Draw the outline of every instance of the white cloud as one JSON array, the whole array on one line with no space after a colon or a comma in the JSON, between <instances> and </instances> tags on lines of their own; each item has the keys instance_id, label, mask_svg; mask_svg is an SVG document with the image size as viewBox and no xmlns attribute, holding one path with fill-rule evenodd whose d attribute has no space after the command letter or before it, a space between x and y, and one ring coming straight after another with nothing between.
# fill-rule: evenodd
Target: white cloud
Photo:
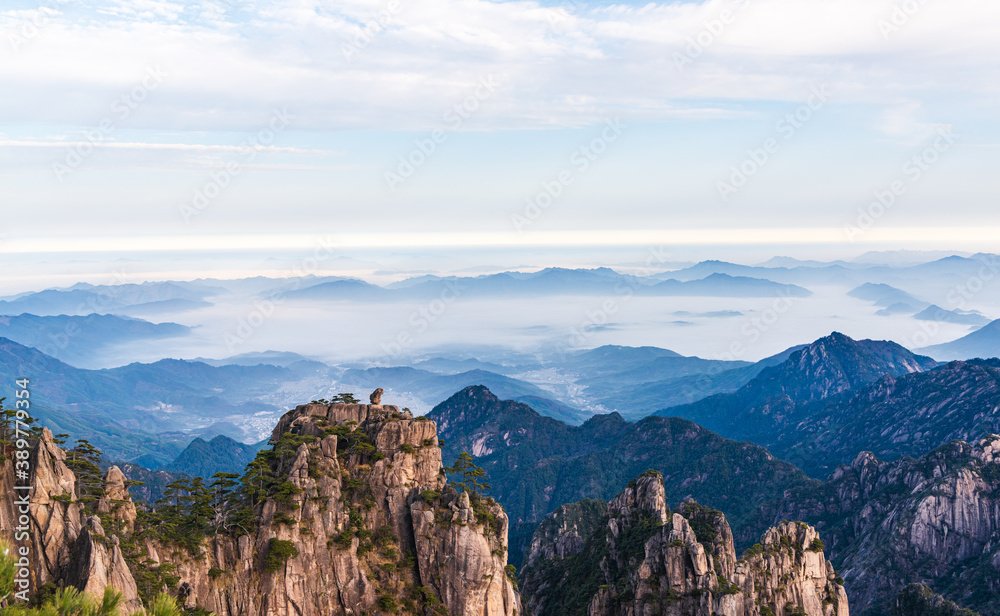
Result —
<instances>
[{"instance_id":1,"label":"white cloud","mask_svg":"<svg viewBox=\"0 0 1000 616\"><path fill-rule=\"evenodd\" d=\"M638 120L703 115L716 118L726 105L748 101L798 101L807 90L821 81L837 92L839 102L870 102L886 106L933 96L995 100L1000 54L1000 3L977 0L925 3L886 37L878 24L893 20L893 3L886 0L753 0L747 5L722 1L627 6L547 8L530 1L446 0L400 0L401 9L349 60L341 47L356 40L361 25L373 23L388 4L383 0L176 3L161 0L102 0L93 12L82 8L51 15L17 53L6 47L0 60L0 80L17 95L0 101L0 112L8 121L87 125L106 112L109 101L137 84L146 66L163 65L170 76L129 121L131 126L161 129L249 130L274 104L294 105L304 129L353 127L421 130L440 125L441 115L487 75L504 75L509 85L463 126L468 129L525 128L593 124L622 109L631 109ZM682 72L673 58L729 8L735 16ZM29 18L23 11L0 12L0 41L21 31Z\"/></svg>"},{"instance_id":2,"label":"white cloud","mask_svg":"<svg viewBox=\"0 0 1000 616\"><path fill-rule=\"evenodd\" d=\"M56 141L0 139L0 148L6 147L29 148L56 148L61 149L83 147L154 150L207 152L218 153L247 153L249 146L212 145L204 144L164 143L141 142L97 141ZM260 145L252 147L255 151L305 155L318 155L329 156L337 153L324 150L277 146L265 146Z\"/></svg>"},{"instance_id":3,"label":"white cloud","mask_svg":"<svg viewBox=\"0 0 1000 616\"><path fill-rule=\"evenodd\" d=\"M935 135L941 130L949 128L949 124L931 123L920 120L926 115L923 106L920 102L911 100L898 103L889 107L883 112L879 129L888 136L908 145L914 146Z\"/></svg>"}]
</instances>

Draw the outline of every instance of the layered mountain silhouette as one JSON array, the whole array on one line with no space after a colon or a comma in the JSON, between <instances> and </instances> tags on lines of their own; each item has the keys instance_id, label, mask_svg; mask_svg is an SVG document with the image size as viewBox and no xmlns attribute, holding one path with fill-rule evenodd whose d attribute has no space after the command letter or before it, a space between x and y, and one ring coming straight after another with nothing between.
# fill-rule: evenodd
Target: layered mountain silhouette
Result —
<instances>
[{"instance_id":1,"label":"layered mountain silhouette","mask_svg":"<svg viewBox=\"0 0 1000 616\"><path fill-rule=\"evenodd\" d=\"M982 328L954 341L919 349L920 352L944 361L964 359L1000 357L1000 320L995 320Z\"/></svg>"},{"instance_id":2,"label":"layered mountain silhouette","mask_svg":"<svg viewBox=\"0 0 1000 616\"><path fill-rule=\"evenodd\" d=\"M358 387L371 390L380 387L404 392L417 397L433 406L445 400L456 391L471 385L483 385L499 392L505 397L530 403L546 415L574 424L581 423L592 415L555 400L550 393L530 383L480 369L453 374L441 374L410 367L389 367L387 368L349 369L341 375L340 382L351 388Z\"/></svg>"},{"instance_id":3,"label":"layered mountain silhouette","mask_svg":"<svg viewBox=\"0 0 1000 616\"><path fill-rule=\"evenodd\" d=\"M0 300L0 314L15 315L26 313L43 316L71 315L82 316L93 314L157 314L170 310L175 311L191 309L211 305L205 299L226 290L220 287L200 284L196 282L148 282L140 284L96 285L80 283L64 289L50 289L38 292L26 293Z\"/></svg>"},{"instance_id":4,"label":"layered mountain silhouette","mask_svg":"<svg viewBox=\"0 0 1000 616\"><path fill-rule=\"evenodd\" d=\"M173 460L190 439L205 430L210 434L225 433L242 439L247 431L265 432L282 410L269 400L281 386L293 383L329 382L329 367L313 362L301 362L285 367L267 365L245 366L212 366L199 362L164 360L149 364L135 363L113 369L87 370L74 367L34 349L0 337L0 375L9 382L27 375L37 375L32 384L32 405L34 416L55 431L90 440L113 459L138 462L153 468ZM259 427L233 425L234 418L251 418L259 413L267 414Z\"/></svg>"},{"instance_id":5,"label":"layered mountain silhouette","mask_svg":"<svg viewBox=\"0 0 1000 616\"><path fill-rule=\"evenodd\" d=\"M811 403L873 383L886 375L897 376L934 369L939 364L931 358L916 355L894 342L868 340L856 341L841 333L834 333L790 354L786 361L763 370L752 380L734 393L716 395L691 404L657 411L656 415L685 417L730 438L744 439L765 444L773 443L776 435L806 418L812 410Z\"/></svg>"},{"instance_id":6,"label":"layered mountain silhouette","mask_svg":"<svg viewBox=\"0 0 1000 616\"><path fill-rule=\"evenodd\" d=\"M110 315L90 314L86 316L38 316L26 313L15 316L0 316L0 336L30 347L42 350L49 355L67 363L87 368L107 348L127 343L185 336L191 332L189 327L173 323L154 324L143 320Z\"/></svg>"},{"instance_id":7,"label":"layered mountain silhouette","mask_svg":"<svg viewBox=\"0 0 1000 616\"><path fill-rule=\"evenodd\" d=\"M472 387L458 393L431 413L448 445L442 448L447 460L469 450L489 475L492 493L511 516L511 562L518 563L528 548L528 533L561 505L589 506L588 498L606 500L629 485L632 469L644 467L663 474L666 502L679 502L688 498L722 511L731 524L738 554L766 528L783 520L801 520L816 527L826 543L827 552L844 577L852 611L868 614L887 613L908 584L919 580L954 601L989 614L1000 613L995 563L1000 561L997 538L1000 527L1000 436L987 436L980 440L948 442L916 458L904 456L890 462L864 451L855 452L850 463L838 466L826 482L812 479L758 445L726 439L686 420L654 416L635 423L624 422L617 414L597 416L577 428L541 416L522 404L500 400L483 387ZM570 538L554 547L571 555L583 543ZM943 375L946 368L909 374L899 380ZM898 370L908 362L885 361L882 365ZM543 549L536 534L531 550ZM582 567L582 562L558 566Z\"/></svg>"},{"instance_id":8,"label":"layered mountain silhouette","mask_svg":"<svg viewBox=\"0 0 1000 616\"><path fill-rule=\"evenodd\" d=\"M964 311L956 309L948 310L936 305L932 305L914 315L916 319L982 327L989 323L990 319L978 312L972 311Z\"/></svg>"},{"instance_id":9,"label":"layered mountain silhouette","mask_svg":"<svg viewBox=\"0 0 1000 616\"><path fill-rule=\"evenodd\" d=\"M244 444L223 435L219 435L208 441L196 437L173 461L158 469L172 473L180 473L190 476L208 478L219 472L242 474L249 463L253 461L258 452L267 446L267 439L255 444Z\"/></svg>"},{"instance_id":10,"label":"layered mountain silhouette","mask_svg":"<svg viewBox=\"0 0 1000 616\"><path fill-rule=\"evenodd\" d=\"M283 297L293 299L347 301L433 300L446 293L453 297L530 297L572 295L595 295L618 296L626 295L712 297L808 297L812 292L800 286L775 282L767 279L712 273L700 279L688 280L638 278L606 268L588 270L578 269L549 268L533 273L507 272L477 277L447 277L423 276L418 279L383 287L355 279L330 281L286 292Z\"/></svg>"},{"instance_id":11,"label":"layered mountain silhouette","mask_svg":"<svg viewBox=\"0 0 1000 616\"><path fill-rule=\"evenodd\" d=\"M493 492L511 517L511 562L517 564L536 525L559 505L587 498L612 499L628 481L650 467L663 473L669 498L675 502L691 496L703 504L725 510L738 540L745 547L765 529L767 523L760 517L761 505L774 499L791 486L815 483L792 465L776 459L761 446L727 440L685 419L651 416L631 424L615 413L595 416L580 426L572 426L540 415L525 404L501 400L484 387L474 386L458 392L427 415L436 422L446 444L442 450L447 461L466 450L478 458L477 463L488 471ZM737 483L742 487L738 492L730 488Z\"/></svg>"}]
</instances>

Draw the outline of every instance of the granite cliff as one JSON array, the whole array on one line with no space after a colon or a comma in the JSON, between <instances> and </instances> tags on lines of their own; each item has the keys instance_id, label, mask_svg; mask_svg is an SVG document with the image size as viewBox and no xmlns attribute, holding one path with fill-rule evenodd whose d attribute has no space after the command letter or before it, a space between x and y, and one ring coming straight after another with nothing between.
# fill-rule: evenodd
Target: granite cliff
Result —
<instances>
[{"instance_id":1,"label":"granite cliff","mask_svg":"<svg viewBox=\"0 0 1000 616\"><path fill-rule=\"evenodd\" d=\"M467 616L516 616L520 600L507 570L507 519L501 507L490 499L453 489L445 477L435 424L388 405L342 404L303 404L282 417L273 433L270 450L257 457L240 488L227 494L219 484L206 493L197 482L171 491L178 511L187 500L206 510L189 512L168 524L155 512L137 510L128 493L127 482L117 466L106 471L99 500L81 499L79 479L66 463L66 454L44 429L31 451L30 543L32 551L32 588L72 585L97 595L108 585L123 593L127 609L140 607L145 590L156 592L165 587L189 608L199 607L223 616L297 616L374 613L451 614ZM2 538L10 544L18 544L11 532L18 513L6 504L0 511ZM14 484L9 460L2 475L5 491ZM211 532L185 530L182 526L195 523ZM195 493L213 496L196 502Z\"/></svg>"},{"instance_id":2,"label":"granite cliff","mask_svg":"<svg viewBox=\"0 0 1000 616\"><path fill-rule=\"evenodd\" d=\"M638 478L610 503L590 500L563 506L545 519L534 536L521 579L526 610L534 616L567 616L586 613L590 616L647 616L651 615L730 616L848 616L848 597L831 563L823 555L823 544L815 530L802 522L784 522L766 531L759 542L738 559L731 530L723 514L686 500L672 513L667 506L662 474L652 470Z\"/></svg>"}]
</instances>

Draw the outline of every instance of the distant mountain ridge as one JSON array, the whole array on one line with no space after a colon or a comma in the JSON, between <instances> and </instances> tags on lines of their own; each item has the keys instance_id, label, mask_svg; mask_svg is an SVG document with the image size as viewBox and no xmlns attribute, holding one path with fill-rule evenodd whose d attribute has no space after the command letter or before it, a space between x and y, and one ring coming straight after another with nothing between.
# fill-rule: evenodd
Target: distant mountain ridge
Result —
<instances>
[{"instance_id":1,"label":"distant mountain ridge","mask_svg":"<svg viewBox=\"0 0 1000 616\"><path fill-rule=\"evenodd\" d=\"M84 316L38 316L26 313L15 316L0 316L0 336L26 346L39 349L48 355L73 365L87 367L99 356L103 348L134 341L153 340L186 336L192 331L189 327L173 323L157 324L142 320L111 315L91 314Z\"/></svg>"},{"instance_id":2,"label":"distant mountain ridge","mask_svg":"<svg viewBox=\"0 0 1000 616\"><path fill-rule=\"evenodd\" d=\"M330 369L321 364L302 362L286 367L264 365L252 366L216 366L180 360L163 360L150 364L135 363L113 369L87 370L74 367L34 349L0 337L0 376L10 382L25 375L45 375L32 383L32 406L36 417L54 430L90 440L114 460L140 461L146 466L155 467L173 460L181 450L180 446L205 429L242 438L249 432L257 434L267 431L282 410L273 399L276 389L294 384L320 394L330 385Z\"/></svg>"},{"instance_id":3,"label":"distant mountain ridge","mask_svg":"<svg viewBox=\"0 0 1000 616\"><path fill-rule=\"evenodd\" d=\"M158 469L172 473L181 473L194 477L210 478L216 473L221 472L234 473L242 475L246 467L267 444L267 439L252 445L241 443L223 435L217 435L208 442L199 437L194 439L174 460Z\"/></svg>"},{"instance_id":4,"label":"distant mountain ridge","mask_svg":"<svg viewBox=\"0 0 1000 616\"><path fill-rule=\"evenodd\" d=\"M980 329L952 342L940 344L920 349L918 351L944 361L980 358L992 358L1000 356L1000 318L986 325Z\"/></svg>"},{"instance_id":5,"label":"distant mountain ridge","mask_svg":"<svg viewBox=\"0 0 1000 616\"><path fill-rule=\"evenodd\" d=\"M286 292L283 297L293 299L344 301L370 301L421 300L437 298L447 293L455 297L489 297L581 295L619 295L717 297L772 297L777 296L806 297L812 294L809 290L797 285L779 283L766 279L715 273L696 280L662 280L620 274L608 268L586 270L578 269L549 268L533 273L509 272L473 277L444 277L422 276L419 281L395 284L384 287L356 279L326 282Z\"/></svg>"},{"instance_id":6,"label":"distant mountain ridge","mask_svg":"<svg viewBox=\"0 0 1000 616\"><path fill-rule=\"evenodd\" d=\"M882 458L895 459L905 456L917 457L953 440L975 442L991 433L1000 433L1000 360L976 360L967 362L955 362L932 370L895 377L887 376L863 388L835 397L813 406L808 416L793 427L782 431L769 444L770 450L814 475L823 476L862 450L871 451Z\"/></svg>"},{"instance_id":7,"label":"distant mountain ridge","mask_svg":"<svg viewBox=\"0 0 1000 616\"><path fill-rule=\"evenodd\" d=\"M477 463L488 471L494 495L503 504L511 520L511 562L518 564L537 523L558 506L586 498L611 499L629 480L651 467L664 475L670 500L679 501L691 495L703 504L726 510L739 542L746 547L767 525L760 515L760 504L773 500L791 486L814 483L793 465L777 460L760 446L727 440L687 420L652 416L630 424L616 413L594 416L580 426L573 426L542 416L526 405L501 400L484 387L467 387L436 407L427 417L437 423L440 436L447 442L442 450L446 461L452 461L464 450L478 457ZM730 490L735 481L742 485L739 493Z\"/></svg>"},{"instance_id":8,"label":"distant mountain ridge","mask_svg":"<svg viewBox=\"0 0 1000 616\"><path fill-rule=\"evenodd\" d=\"M601 521L603 503L585 499L605 499L629 483L628 469L645 467L663 473L666 502L677 502L688 497L725 512L740 550L754 540L754 533L783 520L803 520L819 529L834 565L843 572L853 612L870 616L887 613L901 590L914 581L924 582L947 598L991 616L1000 615L1000 578L996 574L1000 550L1000 436L988 436L976 442L952 441L916 459L907 456L888 463L867 452L855 454L852 463L839 466L827 481L812 480L757 445L726 440L690 422L674 418L650 417L631 425L615 414L595 417L582 426L572 427L539 415L523 405L501 401L482 388L468 388L431 412L448 444L442 450L449 461L461 451L473 452L479 465L488 471L493 495L504 505L511 519L511 562L518 563L527 543L525 532L557 505L572 503L549 529L542 523L531 551L560 550L565 558L581 547L589 530ZM579 540L569 536L547 548L544 541L576 528ZM530 572L532 593L538 592L538 571ZM899 379L916 379L937 373L914 372ZM578 572L583 563L566 562ZM543 568L540 579L553 581Z\"/></svg>"},{"instance_id":9,"label":"distant mountain ridge","mask_svg":"<svg viewBox=\"0 0 1000 616\"><path fill-rule=\"evenodd\" d=\"M579 424L586 420L591 414L572 407L558 400L550 393L530 383L480 369L476 369L456 374L441 374L410 367L378 367L365 369L349 369L340 376L340 383L345 386L372 389L380 387L416 395L434 405L445 400L457 391L472 385L481 385L502 392L504 396L518 400L528 400L541 407L540 412L572 424Z\"/></svg>"},{"instance_id":10,"label":"distant mountain ridge","mask_svg":"<svg viewBox=\"0 0 1000 616\"><path fill-rule=\"evenodd\" d=\"M930 305L929 303L919 299L904 291L887 284L866 283L849 292L848 296L874 303L878 307L885 308L897 304L904 304L912 307L915 312Z\"/></svg>"},{"instance_id":11,"label":"distant mountain ridge","mask_svg":"<svg viewBox=\"0 0 1000 616\"><path fill-rule=\"evenodd\" d=\"M734 393L716 395L690 404L657 411L655 415L684 417L730 438L744 439L769 445L778 431L804 419L808 411L807 404L862 387L887 375L896 376L933 369L938 363L929 357L918 356L894 342L868 340L856 341L840 332L829 335L791 354L785 362L763 370L752 380Z\"/></svg>"},{"instance_id":12,"label":"distant mountain ridge","mask_svg":"<svg viewBox=\"0 0 1000 616\"><path fill-rule=\"evenodd\" d=\"M931 305L922 311L914 315L915 319L943 322L981 327L990 323L990 319L978 312L972 311L952 310L948 310L936 305Z\"/></svg>"},{"instance_id":13,"label":"distant mountain ridge","mask_svg":"<svg viewBox=\"0 0 1000 616\"><path fill-rule=\"evenodd\" d=\"M857 287L876 280L883 284L895 286L933 282L944 288L949 288L966 282L971 278L1000 273L1000 255L984 253L978 253L970 256L953 255L926 262L910 262L898 264L857 262L853 263L838 262L801 264L787 263L782 266L750 266L715 260L704 261L695 265L678 270L657 274L652 277L662 279L671 278L683 281L701 279L716 273L765 279L781 283L804 285L836 285Z\"/></svg>"},{"instance_id":14,"label":"distant mountain ridge","mask_svg":"<svg viewBox=\"0 0 1000 616\"><path fill-rule=\"evenodd\" d=\"M224 291L220 288L201 285L196 282L170 282L125 283L114 285L95 285L80 283L64 289L49 289L37 292L24 293L0 301L0 314L16 314L29 313L42 316L56 316L60 315L81 316L92 314L127 314L131 308L148 312L158 304L169 301L183 301L189 306L207 306L205 299Z\"/></svg>"}]
</instances>

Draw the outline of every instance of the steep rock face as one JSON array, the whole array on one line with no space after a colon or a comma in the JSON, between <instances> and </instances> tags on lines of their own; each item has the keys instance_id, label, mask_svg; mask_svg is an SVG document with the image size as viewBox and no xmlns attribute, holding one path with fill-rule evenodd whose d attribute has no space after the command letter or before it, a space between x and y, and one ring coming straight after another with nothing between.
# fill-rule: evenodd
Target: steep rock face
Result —
<instances>
[{"instance_id":1,"label":"steep rock face","mask_svg":"<svg viewBox=\"0 0 1000 616\"><path fill-rule=\"evenodd\" d=\"M99 498L97 506L97 513L108 515L120 521L128 533L134 529L134 524L137 517L137 511L128 489L128 481L122 471L116 466L110 466L107 471L103 480L104 494Z\"/></svg>"},{"instance_id":2,"label":"steep rock face","mask_svg":"<svg viewBox=\"0 0 1000 616\"><path fill-rule=\"evenodd\" d=\"M147 583L153 573L190 608L199 606L222 616L310 616L424 610L467 616L514 616L520 609L519 598L506 570L508 520L501 507L490 499L458 492L446 482L435 424L388 405L314 404L299 406L282 417L272 436L273 451L262 459L261 495L252 505L253 521L240 518L194 546L171 543L154 529L142 528L121 471L111 467L105 478L105 494L93 505L99 516L87 517L83 505L75 501L73 472L64 464L65 455L45 432L37 447L35 542L47 553L38 570L39 582L53 581L100 594L108 584L125 593L129 609L138 608L136 578ZM139 556L122 555L125 541ZM104 532L110 522L122 536Z\"/></svg>"},{"instance_id":3,"label":"steep rock face","mask_svg":"<svg viewBox=\"0 0 1000 616\"><path fill-rule=\"evenodd\" d=\"M141 608L136 583L122 553L117 536L107 537L98 516L91 516L71 549L72 557L66 568L63 582L95 596L101 596L108 585L122 593L124 602L123 607L130 612Z\"/></svg>"},{"instance_id":4,"label":"steep rock face","mask_svg":"<svg viewBox=\"0 0 1000 616\"><path fill-rule=\"evenodd\" d=\"M485 513L493 518L485 533L467 492L457 495L452 492L451 502L437 507L432 503L414 501L410 508L416 545L416 555L421 585L435 590L452 614L503 615L516 610L519 600L505 571L505 559L496 554L498 540L507 536L507 520L499 505L491 505Z\"/></svg>"},{"instance_id":5,"label":"steep rock face","mask_svg":"<svg viewBox=\"0 0 1000 616\"><path fill-rule=\"evenodd\" d=\"M483 443L492 453L475 461L488 472L495 497L501 502L511 519L511 562L519 566L530 549L533 533L546 516L560 506L590 498L612 499L619 493L624 482L650 468L660 471L666 479L668 498L677 503L689 496L700 502L725 511L741 546L751 545L777 518L759 519L761 504L781 499L789 486L816 483L790 464L775 459L767 450L752 443L729 441L689 421L677 418L649 417L634 423L625 422L619 414L596 415L580 426L569 426L539 415L524 405L500 401L483 387L469 387L435 408L428 416L441 426L441 437L446 440L445 459L450 461L476 443Z\"/></svg>"},{"instance_id":6,"label":"steep rock face","mask_svg":"<svg viewBox=\"0 0 1000 616\"><path fill-rule=\"evenodd\" d=\"M751 591L756 590L754 604L778 606L784 606L785 612L801 607L806 614L846 616L848 612L847 595L843 586L836 580L837 574L832 564L824 557L823 544L816 530L802 522L784 522L765 532L759 548L751 548L737 566L733 581L748 593L748 602ZM747 602L747 613L753 613L752 606Z\"/></svg>"},{"instance_id":7,"label":"steep rock face","mask_svg":"<svg viewBox=\"0 0 1000 616\"><path fill-rule=\"evenodd\" d=\"M816 616L848 616L847 597L830 563L825 559L815 530L802 523L784 523L769 530L742 560L737 560L731 532L723 514L686 500L673 514L667 509L662 476L653 471L642 476L605 507L600 523L580 526L579 506L560 507L539 529L521 577L526 609L535 616L587 614L591 616L639 616L655 614L749 616L770 612L778 616L794 613ZM557 548L564 533L576 539Z\"/></svg>"},{"instance_id":8,"label":"steep rock face","mask_svg":"<svg viewBox=\"0 0 1000 616\"><path fill-rule=\"evenodd\" d=\"M83 506L76 503L75 476L65 463L66 455L53 441L53 434L45 428L32 451L31 461L32 483L31 497L32 537L32 552L38 560L37 579L32 581L40 585L59 580L61 571L69 564L70 550L80 533L84 519Z\"/></svg>"},{"instance_id":9,"label":"steep rock face","mask_svg":"<svg viewBox=\"0 0 1000 616\"><path fill-rule=\"evenodd\" d=\"M484 386L472 386L464 389L436 407L428 416L438 424L442 436L448 439L449 451L467 451L478 457L486 456L498 451L529 442L538 434L548 435L552 433L562 437L574 429L559 421L540 415L526 405L513 401L502 401Z\"/></svg>"},{"instance_id":10,"label":"steep rock face","mask_svg":"<svg viewBox=\"0 0 1000 616\"><path fill-rule=\"evenodd\" d=\"M894 342L867 340L856 341L841 333L835 332L795 352L783 363L765 369L755 378L735 393L714 396L693 404L671 408L656 413L688 418L732 438L755 437L755 441L764 443L768 441L759 437L776 423L793 422L799 417L799 405L824 399L865 386L887 375L897 376L934 369L938 363L929 357L917 356ZM730 413L720 413L719 409L729 409Z\"/></svg>"},{"instance_id":11,"label":"steep rock face","mask_svg":"<svg viewBox=\"0 0 1000 616\"><path fill-rule=\"evenodd\" d=\"M946 600L941 595L935 595L931 589L925 585L915 583L908 586L899 593L892 602L891 616L978 616L975 612L958 606L954 603Z\"/></svg>"},{"instance_id":12,"label":"steep rock face","mask_svg":"<svg viewBox=\"0 0 1000 616\"><path fill-rule=\"evenodd\" d=\"M954 362L933 370L896 377L886 376L868 386L813 409L809 417L778 436L771 450L816 476L826 476L840 464L849 462L858 451L868 450L883 458L896 458L906 455L917 457L953 440L959 439L971 442L1000 431L1000 367L995 360Z\"/></svg>"},{"instance_id":13,"label":"steep rock face","mask_svg":"<svg viewBox=\"0 0 1000 616\"><path fill-rule=\"evenodd\" d=\"M30 588L37 589L49 583L59 586L70 585L89 592L101 593L109 585L122 593L125 608L132 611L141 607L133 577L124 559L115 537L107 539L98 516L88 517L85 506L77 500L76 477L66 464L66 454L54 441L52 433L46 427L41 433L32 449L29 460L31 489L29 501L30 532L27 542L18 541L14 531L19 524L20 513L14 508L0 508L0 536L8 545L27 546L30 550ZM117 515L134 520L137 513L125 486L124 477L116 466L108 470L104 487L107 495L102 501L105 510L101 513L110 513L112 505ZM12 467L6 461L2 478L4 494L15 494Z\"/></svg>"},{"instance_id":14,"label":"steep rock face","mask_svg":"<svg viewBox=\"0 0 1000 616\"><path fill-rule=\"evenodd\" d=\"M888 464L867 451L858 455L850 466L840 466L821 490L791 490L783 514L819 520L824 533L831 541L831 553L843 573L853 604L889 610L886 601L913 580L923 580L948 599L986 614L1000 614L1000 436L991 435L972 445L958 440L915 460L907 457Z\"/></svg>"}]
</instances>

